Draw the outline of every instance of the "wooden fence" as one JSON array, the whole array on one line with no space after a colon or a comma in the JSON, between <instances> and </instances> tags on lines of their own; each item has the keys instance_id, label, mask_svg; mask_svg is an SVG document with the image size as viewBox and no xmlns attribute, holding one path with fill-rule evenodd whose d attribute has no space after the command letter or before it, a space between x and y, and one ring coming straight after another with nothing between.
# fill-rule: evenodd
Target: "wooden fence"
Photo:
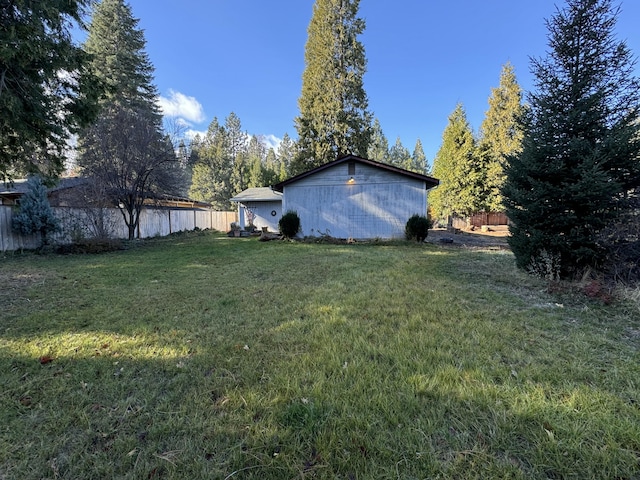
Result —
<instances>
[{"instance_id":1,"label":"wooden fence","mask_svg":"<svg viewBox=\"0 0 640 480\"><path fill-rule=\"evenodd\" d=\"M470 224L475 227L480 227L484 225L494 226L501 225L509 225L509 220L506 214L501 212L483 212L475 214L470 217Z\"/></svg>"},{"instance_id":2,"label":"wooden fence","mask_svg":"<svg viewBox=\"0 0 640 480\"><path fill-rule=\"evenodd\" d=\"M470 227L474 227L478 228L484 225L490 226L509 225L509 220L506 214L497 212L483 212L472 215L469 217L451 217L451 227L458 229L465 229Z\"/></svg>"},{"instance_id":3,"label":"wooden fence","mask_svg":"<svg viewBox=\"0 0 640 480\"><path fill-rule=\"evenodd\" d=\"M157 236L164 236L181 231L187 231L197 229L213 229L221 231L229 231L231 222L238 222L236 212L206 210L202 209L152 209L146 208L142 210L137 234L137 238L147 238ZM105 209L101 211L63 207L53 207L54 212L61 223L61 231L54 236L54 241L61 244L70 243L75 236L83 236L89 238L95 235L90 225L99 217L101 223L111 238L128 238L128 230L119 209ZM40 243L38 236L22 236L11 229L13 209L11 206L0 206L0 252L37 248Z\"/></svg>"}]
</instances>

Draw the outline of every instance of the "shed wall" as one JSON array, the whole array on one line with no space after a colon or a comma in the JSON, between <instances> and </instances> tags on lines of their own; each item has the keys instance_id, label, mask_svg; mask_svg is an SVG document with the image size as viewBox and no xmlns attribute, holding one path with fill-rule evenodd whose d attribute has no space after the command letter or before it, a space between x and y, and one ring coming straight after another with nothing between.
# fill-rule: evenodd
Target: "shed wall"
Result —
<instances>
[{"instance_id":1,"label":"shed wall","mask_svg":"<svg viewBox=\"0 0 640 480\"><path fill-rule=\"evenodd\" d=\"M277 232L279 228L278 223L282 215L282 201L257 201L255 202L248 202L239 204L239 215L241 226L246 227L249 222L249 212L253 213L253 224L256 228L261 229L266 226L270 232ZM271 214L275 211L275 215Z\"/></svg>"},{"instance_id":2,"label":"shed wall","mask_svg":"<svg viewBox=\"0 0 640 480\"><path fill-rule=\"evenodd\" d=\"M427 207L427 194L425 182L360 163L355 163L355 173L349 175L349 166L347 162L319 172L284 187L283 204L283 211L295 210L300 218L303 236L315 236L326 234L340 238L368 239L373 238L404 238L404 227L409 217L415 214L426 215Z\"/></svg>"}]
</instances>

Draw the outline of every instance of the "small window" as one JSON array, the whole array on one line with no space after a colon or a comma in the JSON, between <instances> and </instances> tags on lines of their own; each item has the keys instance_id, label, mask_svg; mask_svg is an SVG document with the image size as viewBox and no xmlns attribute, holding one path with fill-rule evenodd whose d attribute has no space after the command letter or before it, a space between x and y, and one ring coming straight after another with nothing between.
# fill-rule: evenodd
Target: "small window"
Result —
<instances>
[{"instance_id":1,"label":"small window","mask_svg":"<svg viewBox=\"0 0 640 480\"><path fill-rule=\"evenodd\" d=\"M348 175L355 175L355 162L349 162L348 165Z\"/></svg>"}]
</instances>

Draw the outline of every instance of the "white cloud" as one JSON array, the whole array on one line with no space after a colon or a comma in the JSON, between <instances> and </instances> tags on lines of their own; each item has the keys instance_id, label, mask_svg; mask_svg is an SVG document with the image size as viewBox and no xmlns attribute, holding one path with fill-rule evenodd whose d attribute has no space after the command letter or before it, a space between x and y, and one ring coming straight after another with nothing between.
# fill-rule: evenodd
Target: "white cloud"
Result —
<instances>
[{"instance_id":1,"label":"white cloud","mask_svg":"<svg viewBox=\"0 0 640 480\"><path fill-rule=\"evenodd\" d=\"M202 106L195 97L188 96L170 89L169 97L159 96L158 103L165 117L179 118L183 121L187 122L202 123L206 118Z\"/></svg>"},{"instance_id":2,"label":"white cloud","mask_svg":"<svg viewBox=\"0 0 640 480\"><path fill-rule=\"evenodd\" d=\"M264 135L263 139L268 148L272 148L277 152L278 149L282 140L282 139L272 134L267 134L269 135Z\"/></svg>"},{"instance_id":3,"label":"white cloud","mask_svg":"<svg viewBox=\"0 0 640 480\"><path fill-rule=\"evenodd\" d=\"M190 141L192 141L198 134L203 139L206 135L207 131L200 131L192 129L189 129L184 132L184 137Z\"/></svg>"}]
</instances>

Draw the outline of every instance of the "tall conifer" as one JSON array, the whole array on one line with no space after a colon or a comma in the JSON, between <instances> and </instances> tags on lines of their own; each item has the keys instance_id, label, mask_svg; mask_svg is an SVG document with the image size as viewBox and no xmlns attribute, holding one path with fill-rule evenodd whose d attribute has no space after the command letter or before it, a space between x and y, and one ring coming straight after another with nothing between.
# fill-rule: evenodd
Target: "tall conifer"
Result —
<instances>
[{"instance_id":1,"label":"tall conifer","mask_svg":"<svg viewBox=\"0 0 640 480\"><path fill-rule=\"evenodd\" d=\"M389 163L389 146L388 141L383 132L379 119L376 118L373 123L372 130L371 140L369 145L367 154L369 159L384 163Z\"/></svg>"},{"instance_id":2,"label":"tall conifer","mask_svg":"<svg viewBox=\"0 0 640 480\"><path fill-rule=\"evenodd\" d=\"M411 155L408 149L403 145L399 136L398 136L393 146L389 150L389 163L397 167L405 169L410 169L411 163Z\"/></svg>"},{"instance_id":3,"label":"tall conifer","mask_svg":"<svg viewBox=\"0 0 640 480\"><path fill-rule=\"evenodd\" d=\"M426 174L429 170L428 166L428 162L420 139L417 139L413 152L411 156L411 162L409 170L422 174Z\"/></svg>"},{"instance_id":4,"label":"tall conifer","mask_svg":"<svg viewBox=\"0 0 640 480\"><path fill-rule=\"evenodd\" d=\"M149 112L156 115L156 120L161 123L160 111L157 103L158 93L154 81L154 69L146 51L146 43L143 30L138 27L139 20L134 17L130 6L123 0L103 0L95 5L89 29L89 34L84 46L85 51L92 55L92 67L97 76L105 83L108 92L103 103L119 102L130 108Z\"/></svg>"},{"instance_id":5,"label":"tall conifer","mask_svg":"<svg viewBox=\"0 0 640 480\"><path fill-rule=\"evenodd\" d=\"M368 109L368 101L363 85L363 79L366 69L366 61L364 47L358 39L365 29L365 21L358 16L359 0L316 0L308 30L308 38L305 49L305 68L302 80L302 93L298 101L300 114L295 120L298 133L299 149L294 168L299 172L334 160L347 153L366 157L371 135L371 115Z\"/></svg>"},{"instance_id":6,"label":"tall conifer","mask_svg":"<svg viewBox=\"0 0 640 480\"><path fill-rule=\"evenodd\" d=\"M513 223L509 241L519 266L542 273L570 277L589 267L598 267L607 254L598 243L598 235L607 224L614 223L627 208L627 200L640 186L640 124L638 117L640 102L639 80L633 76L634 61L625 43L615 39L614 30L619 11L610 0L568 0L565 8L556 12L547 23L550 50L546 57L532 60L532 70L535 75L536 89L529 97L531 111L525 123L526 131L521 154L510 159L504 191L507 213Z\"/></svg>"},{"instance_id":7,"label":"tall conifer","mask_svg":"<svg viewBox=\"0 0 640 480\"><path fill-rule=\"evenodd\" d=\"M204 138L199 139L192 147L192 156L193 172L190 189L188 193L191 198L210 203L217 209L225 210L230 208L229 198L233 197L233 188L231 182L234 158L229 147L228 135L224 126L215 117L209 126Z\"/></svg>"},{"instance_id":8,"label":"tall conifer","mask_svg":"<svg viewBox=\"0 0 640 480\"><path fill-rule=\"evenodd\" d=\"M481 198L482 173L478 162L475 139L462 104L458 104L453 112L449 117L449 121L443 133L442 144L434 159L433 176L440 180L439 186L429 192L429 205L435 218L444 219L454 216L464 217L478 211Z\"/></svg>"},{"instance_id":9,"label":"tall conifer","mask_svg":"<svg viewBox=\"0 0 640 480\"><path fill-rule=\"evenodd\" d=\"M286 132L282 138L277 150L277 157L280 168L278 174L278 181L283 181L291 174L292 164L296 156L297 148L297 144Z\"/></svg>"},{"instance_id":10,"label":"tall conifer","mask_svg":"<svg viewBox=\"0 0 640 480\"><path fill-rule=\"evenodd\" d=\"M506 177L504 171L509 157L518 154L522 147L523 130L521 123L524 108L522 104L522 91L516 79L514 67L508 62L502 69L499 86L493 89L488 101L489 107L481 126L479 146L482 155L483 167L485 172L483 209L487 211L499 212L504 211L503 201L501 191Z\"/></svg>"}]
</instances>

